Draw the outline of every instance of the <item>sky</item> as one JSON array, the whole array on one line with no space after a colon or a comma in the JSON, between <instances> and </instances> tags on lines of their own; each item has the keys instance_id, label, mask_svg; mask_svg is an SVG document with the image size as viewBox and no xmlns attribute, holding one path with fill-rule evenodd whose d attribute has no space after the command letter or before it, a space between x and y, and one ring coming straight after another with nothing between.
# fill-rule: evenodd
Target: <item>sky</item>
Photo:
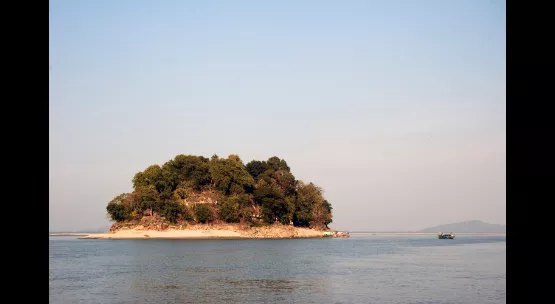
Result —
<instances>
[{"instance_id":1,"label":"sky","mask_svg":"<svg viewBox=\"0 0 555 304\"><path fill-rule=\"evenodd\" d=\"M333 208L332 228L356 231L400 231L417 230L436 225L471 220L506 224L506 128L505 1L489 0L418 1L400 0L205 1L101 0L89 1L51 0L49 39L49 211L50 231L73 231L107 227L106 204L122 192L131 192L133 175L153 164L161 165L181 153L204 156L238 154L245 163L277 156L286 160L296 178L319 185Z\"/></svg>"}]
</instances>

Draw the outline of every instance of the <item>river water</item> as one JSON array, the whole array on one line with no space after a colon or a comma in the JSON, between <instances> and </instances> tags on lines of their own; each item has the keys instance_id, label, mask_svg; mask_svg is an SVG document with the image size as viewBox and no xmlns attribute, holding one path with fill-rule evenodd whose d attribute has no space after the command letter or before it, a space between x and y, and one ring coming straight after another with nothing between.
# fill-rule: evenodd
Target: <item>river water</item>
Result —
<instances>
[{"instance_id":1,"label":"river water","mask_svg":"<svg viewBox=\"0 0 555 304\"><path fill-rule=\"evenodd\" d=\"M471 304L506 303L506 236L458 235L452 240L440 240L434 235L388 235L352 234L350 238L338 239L231 240L82 240L74 236L50 236L49 272L50 303L310 303L408 303L466 303Z\"/></svg>"}]
</instances>

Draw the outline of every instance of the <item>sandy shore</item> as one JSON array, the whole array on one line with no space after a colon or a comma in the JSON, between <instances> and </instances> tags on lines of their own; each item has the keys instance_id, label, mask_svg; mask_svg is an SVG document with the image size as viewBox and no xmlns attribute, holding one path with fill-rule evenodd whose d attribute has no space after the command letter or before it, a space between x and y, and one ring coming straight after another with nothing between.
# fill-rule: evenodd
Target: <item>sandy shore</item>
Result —
<instances>
[{"instance_id":1,"label":"sandy shore","mask_svg":"<svg viewBox=\"0 0 555 304\"><path fill-rule=\"evenodd\" d=\"M113 232L90 234L79 238L82 239L254 239L287 238L319 238L323 237L323 231L304 228L282 227L271 227L253 228L244 230L236 229L204 229L196 227L192 229L172 230L163 231L136 229L124 229Z\"/></svg>"}]
</instances>

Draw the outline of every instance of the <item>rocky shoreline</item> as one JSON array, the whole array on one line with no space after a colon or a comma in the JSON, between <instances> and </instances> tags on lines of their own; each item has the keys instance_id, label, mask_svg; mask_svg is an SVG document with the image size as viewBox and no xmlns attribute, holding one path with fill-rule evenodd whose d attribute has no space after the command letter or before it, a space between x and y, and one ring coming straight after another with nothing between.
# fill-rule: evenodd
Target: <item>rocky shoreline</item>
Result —
<instances>
[{"instance_id":1,"label":"rocky shoreline","mask_svg":"<svg viewBox=\"0 0 555 304\"><path fill-rule=\"evenodd\" d=\"M323 230L295 227L287 225L277 224L259 227L250 227L240 224L206 224L184 225L169 225L163 222L158 223L150 223L146 225L126 223L127 224L114 224L107 233L91 234L79 238L82 239L280 239L303 238L320 238L324 237L324 231L330 230Z\"/></svg>"}]
</instances>

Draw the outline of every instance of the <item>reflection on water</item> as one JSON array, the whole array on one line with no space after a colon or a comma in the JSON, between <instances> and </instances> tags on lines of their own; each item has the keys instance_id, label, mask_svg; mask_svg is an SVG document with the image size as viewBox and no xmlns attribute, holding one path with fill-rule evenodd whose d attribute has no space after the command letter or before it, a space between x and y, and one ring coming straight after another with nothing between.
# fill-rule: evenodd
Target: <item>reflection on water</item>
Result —
<instances>
[{"instance_id":1,"label":"reflection on water","mask_svg":"<svg viewBox=\"0 0 555 304\"><path fill-rule=\"evenodd\" d=\"M91 240L50 239L50 303L290 303L505 303L505 238L497 236L462 236L454 240L441 240L427 236L362 236L352 235L350 239L266 240L199 240L181 242L176 240Z\"/></svg>"}]
</instances>

